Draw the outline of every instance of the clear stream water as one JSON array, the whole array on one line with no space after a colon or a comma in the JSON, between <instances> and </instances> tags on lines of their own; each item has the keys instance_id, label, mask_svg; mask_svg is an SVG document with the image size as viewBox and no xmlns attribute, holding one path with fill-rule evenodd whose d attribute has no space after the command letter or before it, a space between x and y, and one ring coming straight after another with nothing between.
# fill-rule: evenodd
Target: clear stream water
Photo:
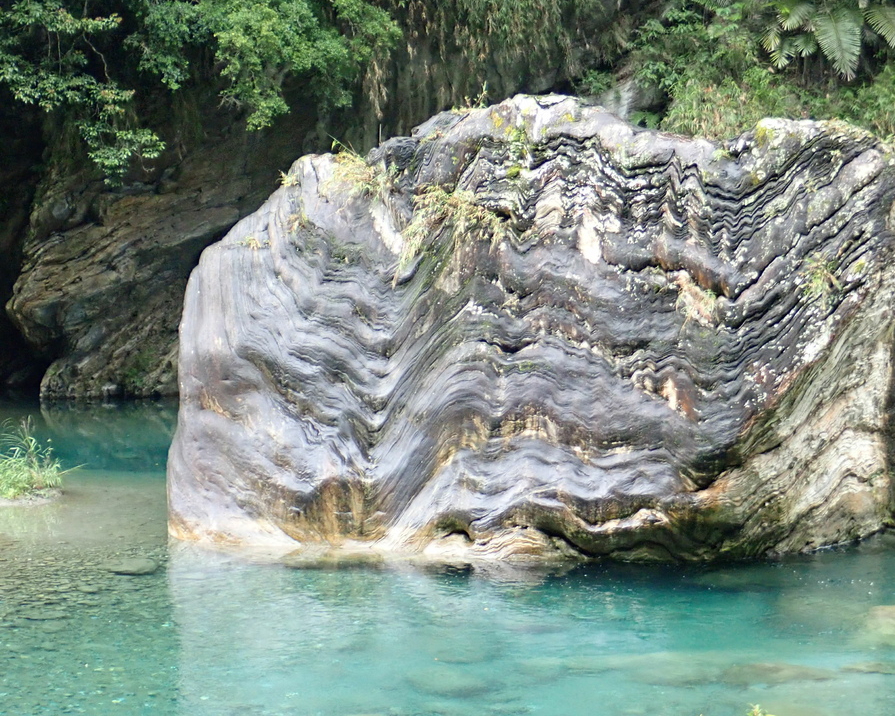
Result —
<instances>
[{"instance_id":1,"label":"clear stream water","mask_svg":"<svg viewBox=\"0 0 895 716\"><path fill-rule=\"evenodd\" d=\"M62 499L49 504L0 508L0 714L175 714L181 716L276 714L342 716L480 715L591 716L742 716L756 702L776 716L893 716L895 709L895 613L895 583L895 539L884 536L852 548L781 561L721 567L654 567L596 564L564 571L429 569L407 566L342 570L301 570L168 543L165 528L164 460L177 412L174 404L82 409L0 405L0 417L34 415L41 438L50 439L66 466L84 465L69 476ZM128 577L108 572L108 562L125 557L149 557L163 564L154 574Z\"/></svg>"}]
</instances>

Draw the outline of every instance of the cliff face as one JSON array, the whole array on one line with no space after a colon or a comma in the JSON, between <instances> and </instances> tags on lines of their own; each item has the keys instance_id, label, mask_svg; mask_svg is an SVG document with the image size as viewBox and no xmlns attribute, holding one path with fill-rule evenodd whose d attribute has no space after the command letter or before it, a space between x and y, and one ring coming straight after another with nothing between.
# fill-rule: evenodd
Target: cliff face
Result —
<instances>
[{"instance_id":1,"label":"cliff face","mask_svg":"<svg viewBox=\"0 0 895 716\"><path fill-rule=\"evenodd\" d=\"M891 521L890 438L894 273L890 209L895 191L895 166L886 148L848 126L766 119L753 131L723 146L635 129L598 109L565 97L519 97L490 108L438 115L408 137L388 141L367 158L312 156L296 161L283 187L204 255L188 286L181 332L179 424L169 458L170 529L176 537L243 543L364 545L443 558L609 555L628 559L707 558L802 550L868 535Z\"/></svg>"},{"instance_id":2,"label":"cliff face","mask_svg":"<svg viewBox=\"0 0 895 716\"><path fill-rule=\"evenodd\" d=\"M22 266L5 309L33 353L50 365L40 382L42 398L89 398L176 394L177 327L187 278L203 248L220 238L238 219L253 210L277 184L277 166L284 166L309 129L309 119L294 118L276 134L250 134L233 125L232 118L222 114L206 118L203 134L179 150L176 141L157 166L147 170L144 182L132 180L119 189L109 188L86 167L79 171L59 172L46 179L32 208L21 250Z\"/></svg>"},{"instance_id":3,"label":"cliff face","mask_svg":"<svg viewBox=\"0 0 895 716\"><path fill-rule=\"evenodd\" d=\"M21 240L27 230L29 213L37 180L36 174L43 147L38 124L35 120L34 113L24 112L17 116L4 111L14 100L7 94L0 90L0 134L3 140L0 144L0 209L0 306L9 297L21 266ZM31 351L4 311L0 309L0 391L4 387L16 389L31 388L39 381L45 366Z\"/></svg>"},{"instance_id":4,"label":"cliff face","mask_svg":"<svg viewBox=\"0 0 895 716\"><path fill-rule=\"evenodd\" d=\"M212 79L173 98L152 87L141 88L141 112L169 146L161 159L133 169L121 189L106 187L84 158L81 166L72 166L62 128L46 122L47 147L41 167L40 116L30 117L30 156L10 164L16 172L0 172L0 185L15 204L13 211L0 211L0 255L12 259L0 268L0 299L9 315L0 317L0 391L11 385L39 382L43 398L88 398L176 394L177 329L186 280L202 249L220 238L235 222L257 208L276 186L278 174L300 153L328 149L334 136L358 147L371 146L378 138L405 131L437 111L476 98L487 87L492 96L504 97L522 90L540 92L569 82L569 56L585 66L590 55L599 54L600 35L621 11L617 3L591 7L588 23L566 17L580 46L540 48L547 61L533 64L524 52L497 49L485 58L469 58L470 48L459 45L448 6L416 0L391 8L406 35L390 58L370 68L353 109L323 116L298 82L286 92L294 111L266 132L248 133L238 114L221 110ZM22 112L13 113L11 98L0 114L1 159L21 131ZM626 3L625 12L639 9L638 3Z\"/></svg>"}]
</instances>

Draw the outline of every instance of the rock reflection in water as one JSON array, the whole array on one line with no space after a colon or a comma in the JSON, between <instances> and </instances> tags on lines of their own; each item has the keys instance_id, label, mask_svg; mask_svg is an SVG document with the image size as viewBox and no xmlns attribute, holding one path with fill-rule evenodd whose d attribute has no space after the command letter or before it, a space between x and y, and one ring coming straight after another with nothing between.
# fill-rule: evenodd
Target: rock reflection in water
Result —
<instances>
[{"instance_id":1,"label":"rock reflection in water","mask_svg":"<svg viewBox=\"0 0 895 716\"><path fill-rule=\"evenodd\" d=\"M96 469L135 471L164 471L169 445L176 427L177 403L173 401L142 401L137 403L46 403L41 406L40 413L46 426L46 436L51 439L56 453L66 466L83 465Z\"/></svg>"}]
</instances>

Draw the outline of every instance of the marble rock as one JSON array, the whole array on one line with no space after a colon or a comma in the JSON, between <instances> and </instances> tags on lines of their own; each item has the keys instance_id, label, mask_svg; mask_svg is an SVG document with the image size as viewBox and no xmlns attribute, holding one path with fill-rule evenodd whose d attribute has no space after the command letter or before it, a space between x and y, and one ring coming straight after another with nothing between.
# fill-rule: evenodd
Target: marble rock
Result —
<instances>
[{"instance_id":1,"label":"marble rock","mask_svg":"<svg viewBox=\"0 0 895 716\"><path fill-rule=\"evenodd\" d=\"M893 310L895 295L892 222L895 169L889 149L870 135L840 122L765 120L737 139L717 144L637 128L574 98L518 96L493 107L437 115L406 137L388 140L364 159L346 154L303 156L265 204L204 252L189 281L180 331L180 416L169 460L170 532L178 538L293 549L306 543L353 544L447 561L510 560L603 556L635 560L706 559L801 551L864 537L893 522L893 487L890 470Z\"/></svg>"}]
</instances>

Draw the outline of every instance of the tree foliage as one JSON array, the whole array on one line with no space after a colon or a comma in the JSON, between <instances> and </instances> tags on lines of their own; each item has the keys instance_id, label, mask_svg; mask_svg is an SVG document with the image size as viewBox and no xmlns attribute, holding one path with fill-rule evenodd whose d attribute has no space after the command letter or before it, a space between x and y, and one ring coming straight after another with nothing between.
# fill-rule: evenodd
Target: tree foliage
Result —
<instances>
[{"instance_id":1,"label":"tree foliage","mask_svg":"<svg viewBox=\"0 0 895 716\"><path fill-rule=\"evenodd\" d=\"M372 54L395 43L400 33L387 11L362 0L86 0L17 0L0 12L0 85L6 85L16 100L58 113L75 124L92 160L109 176L120 176L134 157L157 157L164 146L152 130L140 126L134 107L135 69L153 77L173 92L198 77L207 81L217 75L222 85L222 101L245 110L249 129L263 128L289 109L283 95L282 87L289 75L304 78L319 103L340 106L350 101L350 87Z\"/></svg>"},{"instance_id":2,"label":"tree foliage","mask_svg":"<svg viewBox=\"0 0 895 716\"><path fill-rule=\"evenodd\" d=\"M715 137L731 136L749 127L763 116L838 117L856 122L886 136L892 136L891 104L895 97L890 57L895 45L895 7L866 0L829 0L825 4L795 0L674 0L659 16L645 20L636 31L627 59L641 82L662 90L668 99L659 126L672 131Z\"/></svg>"},{"instance_id":3,"label":"tree foliage","mask_svg":"<svg viewBox=\"0 0 895 716\"><path fill-rule=\"evenodd\" d=\"M47 112L66 111L73 120L87 146L89 155L103 170L112 175L119 174L126 168L131 156L155 157L161 150L161 144L153 132L134 126L127 109L134 92L119 85L111 75L106 57L100 49L107 37L116 33L122 21L120 14L88 15L85 7L78 10L68 7L60 0L21 0L0 13L0 84L7 86L16 100L28 104L34 104Z\"/></svg>"},{"instance_id":4,"label":"tree foliage","mask_svg":"<svg viewBox=\"0 0 895 716\"><path fill-rule=\"evenodd\" d=\"M829 0L817 3L804 0L773 0L769 6L774 15L762 38L762 44L768 52L775 67L784 68L796 57L806 58L815 55L819 50L840 76L847 80L855 79L863 53L884 42L890 48L895 48L895 7L879 4L871 4L866 0Z\"/></svg>"},{"instance_id":5,"label":"tree foliage","mask_svg":"<svg viewBox=\"0 0 895 716\"><path fill-rule=\"evenodd\" d=\"M224 105L242 111L249 129L261 129L289 110L283 89L289 78L298 80L317 107L345 107L363 86L378 114L383 99L389 54L403 35L411 45L424 37L442 54L439 61L455 63L453 75L467 84L461 91L475 91L491 73L501 77L527 66L531 74L553 69L594 95L606 89L621 71L662 92L666 105L638 115L643 122L671 130L715 136L734 133L763 115L822 116L834 113L891 134L890 106L895 93L889 59L895 48L895 6L887 0L675 0L647 6L637 15L619 12L603 0L11 0L0 5L0 84L20 103L35 105L78 134L90 158L108 177L121 177L135 158L158 157L164 146L140 112L140 93L175 92L192 85L214 85Z\"/></svg>"},{"instance_id":6,"label":"tree foliage","mask_svg":"<svg viewBox=\"0 0 895 716\"><path fill-rule=\"evenodd\" d=\"M377 49L392 45L399 36L398 28L385 11L361 0L335 0L329 3L315 3L308 0L256 0L250 3L239 0L169 0L149 4L145 9L141 30L128 38L128 45L139 52L139 68L157 75L172 90L178 89L189 76L189 56L185 48L213 47L214 65L220 68L220 76L227 82L221 96L227 103L249 109L248 124L250 130L268 126L275 117L289 111L281 90L287 75L306 76L319 101L340 106L350 102L349 85Z\"/></svg>"}]
</instances>

